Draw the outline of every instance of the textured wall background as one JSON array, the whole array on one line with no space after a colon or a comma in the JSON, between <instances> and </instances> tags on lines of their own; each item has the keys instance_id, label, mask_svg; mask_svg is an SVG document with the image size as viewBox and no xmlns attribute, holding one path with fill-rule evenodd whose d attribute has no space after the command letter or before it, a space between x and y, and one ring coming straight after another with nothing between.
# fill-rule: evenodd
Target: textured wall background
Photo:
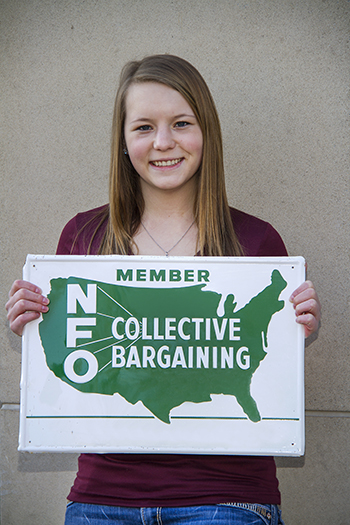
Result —
<instances>
[{"instance_id":1,"label":"textured wall background","mask_svg":"<svg viewBox=\"0 0 350 525\"><path fill-rule=\"evenodd\" d=\"M1 162L1 290L4 303L12 281L20 276L26 253L54 253L61 227L77 212L106 203L111 115L120 68L127 60L166 51L189 59L202 73L211 88L220 113L224 136L228 191L231 204L273 223L284 239L291 255L304 255L308 262L309 276L316 284L323 306L322 330L306 354L306 455L302 459L278 459L285 521L287 525L349 524L349 432L350 428L349 363L349 36L350 2L345 0L137 0L0 0ZM20 352L20 340L9 332L3 310L1 326L1 524L56 525L63 523L65 500L76 469L75 455L30 455L17 452Z\"/></svg>"}]
</instances>

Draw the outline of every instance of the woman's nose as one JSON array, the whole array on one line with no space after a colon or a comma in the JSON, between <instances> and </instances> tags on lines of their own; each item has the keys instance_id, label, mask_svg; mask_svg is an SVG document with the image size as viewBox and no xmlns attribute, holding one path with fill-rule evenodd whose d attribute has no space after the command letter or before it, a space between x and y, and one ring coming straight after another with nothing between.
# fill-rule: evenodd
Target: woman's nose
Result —
<instances>
[{"instance_id":1,"label":"woman's nose","mask_svg":"<svg viewBox=\"0 0 350 525\"><path fill-rule=\"evenodd\" d=\"M172 149L175 145L175 142L173 137L172 132L168 127L163 127L165 128L160 128L157 130L155 138L153 144L154 149L164 151L168 149Z\"/></svg>"}]
</instances>

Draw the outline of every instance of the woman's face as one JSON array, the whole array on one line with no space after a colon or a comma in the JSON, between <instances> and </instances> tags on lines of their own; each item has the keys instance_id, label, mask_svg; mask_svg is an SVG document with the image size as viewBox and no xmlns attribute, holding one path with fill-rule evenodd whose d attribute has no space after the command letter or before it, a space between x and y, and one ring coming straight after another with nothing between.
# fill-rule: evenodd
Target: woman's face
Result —
<instances>
[{"instance_id":1,"label":"woman's face","mask_svg":"<svg viewBox=\"0 0 350 525\"><path fill-rule=\"evenodd\" d=\"M172 191L187 188L192 192L194 176L197 172L202 160L203 142L203 136L197 120L190 106L178 91L159 83L146 82L131 85L126 95L126 117L124 129L125 140L129 158L140 177L142 190Z\"/></svg>"}]
</instances>

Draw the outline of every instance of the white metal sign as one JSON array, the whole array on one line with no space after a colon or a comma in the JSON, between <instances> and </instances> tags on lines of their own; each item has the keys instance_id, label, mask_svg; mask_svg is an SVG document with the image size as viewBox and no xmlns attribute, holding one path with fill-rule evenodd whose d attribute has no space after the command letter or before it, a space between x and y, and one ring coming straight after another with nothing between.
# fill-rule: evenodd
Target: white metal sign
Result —
<instances>
[{"instance_id":1,"label":"white metal sign","mask_svg":"<svg viewBox=\"0 0 350 525\"><path fill-rule=\"evenodd\" d=\"M24 270L24 278L38 285L50 299L49 312L25 328L23 339L23 351L19 450L27 451L140 452L283 455L302 455L304 451L304 330L296 322L289 296L305 278L304 258L188 257L96 256L39 256L29 255Z\"/></svg>"}]
</instances>

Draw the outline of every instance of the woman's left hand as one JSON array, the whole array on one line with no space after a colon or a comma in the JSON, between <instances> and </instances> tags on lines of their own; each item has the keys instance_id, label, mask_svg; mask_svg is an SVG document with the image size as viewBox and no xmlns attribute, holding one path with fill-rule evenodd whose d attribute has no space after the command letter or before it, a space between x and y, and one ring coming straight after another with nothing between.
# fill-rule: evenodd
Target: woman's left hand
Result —
<instances>
[{"instance_id":1,"label":"woman's left hand","mask_svg":"<svg viewBox=\"0 0 350 525\"><path fill-rule=\"evenodd\" d=\"M321 308L317 294L311 281L306 281L296 289L291 295L290 300L292 303L295 310L296 320L298 323L304 325L305 333L305 338L317 331L319 325Z\"/></svg>"}]
</instances>

